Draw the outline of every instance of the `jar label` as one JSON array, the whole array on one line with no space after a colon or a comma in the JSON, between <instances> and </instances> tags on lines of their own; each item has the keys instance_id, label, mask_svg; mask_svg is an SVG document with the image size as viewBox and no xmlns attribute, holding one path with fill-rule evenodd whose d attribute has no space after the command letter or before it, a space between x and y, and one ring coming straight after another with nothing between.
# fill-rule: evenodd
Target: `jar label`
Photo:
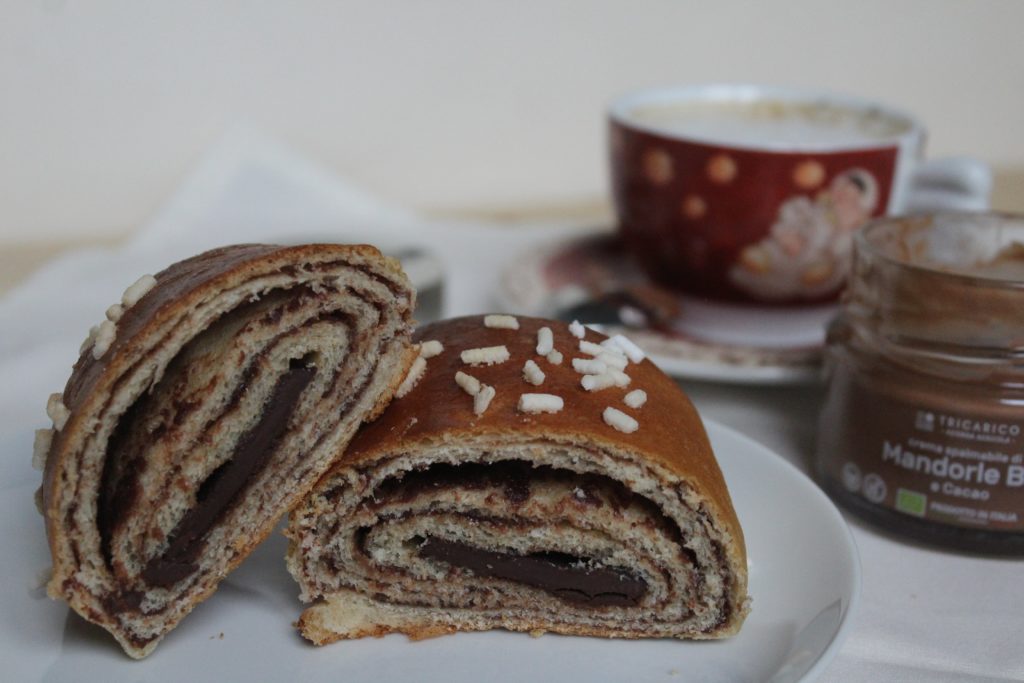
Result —
<instances>
[{"instance_id":1,"label":"jar label","mask_svg":"<svg viewBox=\"0 0 1024 683\"><path fill-rule=\"evenodd\" d=\"M955 412L939 406L905 402L872 392L852 381L840 392L844 405L831 407L840 409L847 419L826 419L821 426L830 433L823 436L821 453L826 474L852 493L874 504L946 525L997 531L1024 531L1024 410L1020 419Z\"/></svg>"}]
</instances>

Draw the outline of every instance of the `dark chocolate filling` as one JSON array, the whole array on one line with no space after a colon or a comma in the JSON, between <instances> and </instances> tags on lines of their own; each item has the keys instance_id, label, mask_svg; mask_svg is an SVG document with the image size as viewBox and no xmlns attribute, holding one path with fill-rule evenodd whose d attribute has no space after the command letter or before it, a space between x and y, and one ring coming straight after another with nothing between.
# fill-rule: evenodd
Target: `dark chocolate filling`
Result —
<instances>
[{"instance_id":1,"label":"dark chocolate filling","mask_svg":"<svg viewBox=\"0 0 1024 683\"><path fill-rule=\"evenodd\" d=\"M364 502L368 508L377 509L395 503L408 503L420 496L451 487L473 490L495 488L516 509L528 500L534 487L542 482L551 482L573 487L575 500L579 505L598 508L606 505L616 512L634 504L645 511L650 524L663 531L677 545L681 562L696 566L695 552L685 547L681 530L656 504L609 477L591 473L585 474L519 460L507 460L489 463L434 464L382 482ZM537 588L571 603L586 606L637 606L647 591L649 586L642 578L624 568L601 567L590 558L577 557L559 552L545 552L522 555L496 552L428 536L417 538L420 556L472 571L477 576L500 578ZM475 522L488 521L514 531L518 518L484 518L474 512L462 512L462 516ZM365 551L365 531L357 539L357 546ZM380 520L391 519L391 515L384 515Z\"/></svg>"},{"instance_id":2,"label":"dark chocolate filling","mask_svg":"<svg viewBox=\"0 0 1024 683\"><path fill-rule=\"evenodd\" d=\"M584 559L561 553L550 552L521 555L486 550L458 542L429 537L421 541L418 554L422 557L469 570L477 576L504 579L543 590L562 600L591 607L616 606L637 606L647 591L646 581L624 569L594 566Z\"/></svg>"},{"instance_id":3,"label":"dark chocolate filling","mask_svg":"<svg viewBox=\"0 0 1024 683\"><path fill-rule=\"evenodd\" d=\"M159 440L170 426L180 425L187 412L195 409L192 404L177 398L178 386L192 346L201 344L206 334L235 334L264 304L256 300L241 305L226 313L179 352L167 367L167 371L158 388L140 396L121 417L107 445L97 503L97 526L100 537L102 555L109 568L113 568L111 542L119 527L126 522L139 502L139 480L147 469L146 445L134 437L141 428L148 432L148 442ZM261 353L252 359L239 382L229 410L233 408L240 395L245 392L253 377ZM174 393L173 414L169 416L165 410L157 411L154 406L157 396L166 395L168 391ZM312 296L306 287L274 294L280 298L292 300ZM281 310L280 305L262 313L264 324ZM174 472L167 478L172 481Z\"/></svg>"},{"instance_id":4,"label":"dark chocolate filling","mask_svg":"<svg viewBox=\"0 0 1024 683\"><path fill-rule=\"evenodd\" d=\"M108 566L111 566L111 540L118 525L124 521L126 512L134 506L138 496L135 473L140 469L141 459L137 453L126 454L122 461L112 455L124 450L123 444L127 441L131 428L138 420L138 415L142 413L145 400L144 398L137 401L124 413L109 442L99 488L97 506L97 525L99 533L102 554Z\"/></svg>"},{"instance_id":5,"label":"dark chocolate filling","mask_svg":"<svg viewBox=\"0 0 1024 683\"><path fill-rule=\"evenodd\" d=\"M111 540L117 528L126 518L138 501L138 479L146 464L141 453L125 453L125 443L148 408L147 396L141 396L121 417L108 443L97 498L97 528L100 538L101 554L108 568L113 568ZM123 589L102 596L105 608L112 613L139 610L143 595L142 591ZM78 396L89 383L89 373L103 365L91 363L91 359L86 353L87 372L78 372L78 364L65 395L74 403L80 402ZM386 286L393 295L399 294L400 287L394 282L366 268L353 267L359 272ZM337 319L347 324L350 318L339 310L305 322L306 326L326 317ZM317 295L309 287L302 287L287 293L294 298ZM69 541L76 567L81 564L78 541L72 537ZM337 262L317 264L315 270L326 272L338 266ZM148 356L135 362L124 376L131 376L140 365L150 360ZM193 406L176 406L175 422ZM151 435L152 439L158 439L167 426L159 425ZM128 635L137 644L142 645L150 641L152 637L140 638ZM72 504L65 515L70 524L77 504ZM243 391L252 373L249 367L239 389ZM376 300L372 300L380 318L383 308ZM338 384L340 373L335 375L331 383L331 390ZM281 308L274 308L270 313L280 318ZM232 502L222 508L221 514L233 504ZM109 398L103 410L111 408ZM74 494L77 498L81 491L76 487ZM197 545L195 552L200 552L203 545ZM359 387L360 393L369 380ZM65 587L65 593L71 593L72 589ZM326 435L321 435L315 448ZM138 312L129 311L129 316Z\"/></svg>"},{"instance_id":6,"label":"dark chocolate filling","mask_svg":"<svg viewBox=\"0 0 1024 683\"><path fill-rule=\"evenodd\" d=\"M617 511L633 504L644 506L653 518L665 520L666 528L675 527L653 503L627 489L620 483L610 478L595 474L582 474L545 465L535 466L526 461L506 460L493 463L432 464L429 468L409 472L400 478L392 478L382 482L368 499L370 506L379 506L396 501L407 503L427 491L456 487L474 490L490 487L500 489L506 500L517 507L529 499L534 482L551 481L569 484L577 489L577 500L586 505L599 507L605 503L595 492L601 491L609 505ZM679 536L677 527L672 536Z\"/></svg>"},{"instance_id":7,"label":"dark chocolate filling","mask_svg":"<svg viewBox=\"0 0 1024 683\"><path fill-rule=\"evenodd\" d=\"M196 560L205 545L205 536L219 518L236 503L243 491L270 460L287 428L291 416L302 393L315 376L317 370L293 360L293 367L278 380L258 422L239 439L231 458L215 470L203 483L197 492L196 505L183 516L170 536L170 542L164 553L150 560L142 574L143 580L150 585L168 587L197 571Z\"/></svg>"}]
</instances>

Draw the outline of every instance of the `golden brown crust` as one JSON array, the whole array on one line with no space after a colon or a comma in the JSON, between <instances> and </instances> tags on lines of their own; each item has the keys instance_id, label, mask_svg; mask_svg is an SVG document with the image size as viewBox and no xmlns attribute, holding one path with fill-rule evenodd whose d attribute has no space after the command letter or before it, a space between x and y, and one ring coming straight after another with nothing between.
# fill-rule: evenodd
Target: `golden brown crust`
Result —
<instances>
[{"instance_id":1,"label":"golden brown crust","mask_svg":"<svg viewBox=\"0 0 1024 683\"><path fill-rule=\"evenodd\" d=\"M94 429L95 420L123 378L145 367L145 350L168 333L168 326L211 296L267 273L311 273L338 263L364 268L371 277L392 280L396 295L402 299L403 314L409 322L416 295L397 262L368 245L317 244L289 246L251 244L230 246L212 250L174 264L156 275L156 284L117 320L114 342L96 359L90 347L83 350L63 391L63 403L71 413L62 429L54 433L45 463L43 486L43 512L54 565L54 578L49 587L51 596L67 599L71 607L91 620L109 628L132 657L146 656L156 641L139 646L109 625L110 619L97 612L95 601L87 597L74 575L78 560L62 548L67 534L61 509L61 495L66 505L69 492L61 490L63 473ZM386 406L416 353L409 347L395 375L389 379L387 389L377 396L367 419L374 419ZM272 530L272 524L234 542L237 551L224 573L236 567ZM281 513L295 506L316 481L312 477L306 486L289 491ZM198 604L216 589L216 581L207 590L191 595L191 604Z\"/></svg>"},{"instance_id":2,"label":"golden brown crust","mask_svg":"<svg viewBox=\"0 0 1024 683\"><path fill-rule=\"evenodd\" d=\"M395 633L402 634L415 641L448 635L461 631L490 630L499 626L504 630L527 633L537 637L549 632L562 635L638 640L649 637L641 631L590 624L546 623L544 628L538 628L532 618L519 618L507 613L502 616L499 625L488 619L474 620L469 610L455 610L466 614L457 627L449 622L433 622L416 613L400 614L401 609L385 603L375 603L364 596L345 591L337 595L332 595L305 610L301 616L293 625L303 637L319 647L342 640L384 636ZM737 633L742 622L740 618L729 630L710 633L688 633L684 638L694 640L712 640ZM370 604L369 615L351 614L353 602L364 609Z\"/></svg>"},{"instance_id":3,"label":"golden brown crust","mask_svg":"<svg viewBox=\"0 0 1024 683\"><path fill-rule=\"evenodd\" d=\"M84 404L88 401L100 401L110 390L116 380L138 360L131 350L135 339L156 333L166 321L189 309L207 293L243 279L250 273L267 271L275 262L289 268L298 263L313 263L357 258L382 265L385 269L406 279L397 261L385 257L372 245L315 244L292 246L245 244L214 249L173 264L156 275L156 285L133 306L127 309L117 325L117 334L109 349L97 360L87 348L78 358L63 392L63 402L71 414L64 428L54 434L44 470L43 503L49 539L60 530L54 526L53 493L58 464L65 453L64 443L85 426L79 424L84 415L91 413ZM390 399L390 395L373 413L377 416Z\"/></svg>"},{"instance_id":4,"label":"golden brown crust","mask_svg":"<svg viewBox=\"0 0 1024 683\"><path fill-rule=\"evenodd\" d=\"M444 351L426 360L426 369L412 390L394 401L377 421L363 427L314 493L297 510L286 533L290 539L289 568L302 586L304 599L316 601L296 624L303 636L316 643L398 632L415 639L453 632L495 628L531 632L539 627L557 633L617 638L670 637L701 639L723 638L738 632L749 609L744 538L728 492L699 416L679 387L649 360L628 364L629 385L587 392L571 360L590 359L566 323L518 316L519 330L487 328L481 315L438 322L419 329L413 337L418 342L439 341ZM423 466L448 452L486 459L494 452L521 448L524 459L570 458L574 448L582 460L608 458L600 471L620 481L629 490L645 490L691 539L686 543L706 572L708 591L697 599L720 610L715 616L704 610L672 612L672 617L635 622L543 617L542 612L512 611L459 602L434 603L454 598L455 593L430 594L429 583L397 589L389 581L385 559L377 576L375 560L364 573L358 557L334 556L333 545L350 546L343 538L357 528L348 515L357 514L383 480L380 471L399 472ZM455 381L459 370L496 390L495 396L482 416L474 413L474 398ZM527 415L517 409L521 394L552 394L565 400L562 411ZM503 346L510 359L499 364L472 366L462 362L462 350ZM536 352L538 329L549 327L563 362L554 364ZM638 420L639 429L625 434L606 423L602 413L610 406ZM539 386L526 381L523 365L531 359L545 375ZM624 403L626 394L639 388L647 393L646 404L634 409ZM429 603L404 602L398 591L411 590ZM343 576L320 572L325 554ZM606 337L586 329L585 341L598 344ZM325 525L323 515L342 518ZM460 504L477 505L453 494ZM676 609L669 600L663 609Z\"/></svg>"},{"instance_id":5,"label":"golden brown crust","mask_svg":"<svg viewBox=\"0 0 1024 683\"><path fill-rule=\"evenodd\" d=\"M456 441L479 433L513 433L524 438L558 436L631 450L683 480L695 483L734 542L731 548L740 566L745 567L745 548L742 534L722 473L715 459L699 415L678 385L649 360L627 366L632 381L628 387L589 392L580 385L581 375L572 368L571 358L589 358L578 350L579 340L571 335L565 323L518 316L520 330L485 328L482 316L471 316L430 324L416 330L415 341L439 340L446 351L428 361L427 370L412 393L396 401L377 421L361 429L336 467L350 467L375 458L379 453L401 450L400 444L442 440ZM497 393L483 416L474 416L472 399L455 382L455 373L461 370L494 387ZM550 393L564 397L565 409L555 414L522 414L515 409L521 393ZM461 363L460 350L505 345L512 358L499 365L472 367ZM621 433L603 422L602 413L610 405L636 418L641 426L632 434ZM561 364L555 366L536 353L537 330L546 326L552 329L555 348L565 356ZM541 386L529 385L522 377L523 364L532 358L547 376ZM626 393L639 388L647 392L647 403L636 411L621 402ZM598 343L607 337L588 329L585 339Z\"/></svg>"},{"instance_id":6,"label":"golden brown crust","mask_svg":"<svg viewBox=\"0 0 1024 683\"><path fill-rule=\"evenodd\" d=\"M367 637L383 637L392 633L400 633L407 636L410 640L417 641L456 633L459 629L452 626L427 624L410 624L399 626L392 626L377 624L368 624L363 628L347 631L344 635L321 624L314 609L310 609L305 611L293 625L304 637L315 645L320 646L336 642L343 639L355 639Z\"/></svg>"}]
</instances>

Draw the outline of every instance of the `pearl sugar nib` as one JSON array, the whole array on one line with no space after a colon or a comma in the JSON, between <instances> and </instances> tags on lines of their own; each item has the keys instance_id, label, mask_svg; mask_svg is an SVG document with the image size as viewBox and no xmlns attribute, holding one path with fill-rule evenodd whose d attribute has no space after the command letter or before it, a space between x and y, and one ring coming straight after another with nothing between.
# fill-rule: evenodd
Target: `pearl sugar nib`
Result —
<instances>
[{"instance_id":1,"label":"pearl sugar nib","mask_svg":"<svg viewBox=\"0 0 1024 683\"><path fill-rule=\"evenodd\" d=\"M443 352L444 348L440 341L434 340L428 340L430 341L425 341L420 344L419 355L424 358L427 359L433 358Z\"/></svg>"},{"instance_id":2,"label":"pearl sugar nib","mask_svg":"<svg viewBox=\"0 0 1024 683\"><path fill-rule=\"evenodd\" d=\"M125 309L130 308L155 286L157 281L154 276L148 274L142 276L125 290L122 296L122 304Z\"/></svg>"},{"instance_id":3,"label":"pearl sugar nib","mask_svg":"<svg viewBox=\"0 0 1024 683\"><path fill-rule=\"evenodd\" d=\"M482 385L480 391L474 395L474 411L475 415L480 416L486 411L496 394L495 390L492 386L486 385Z\"/></svg>"},{"instance_id":4,"label":"pearl sugar nib","mask_svg":"<svg viewBox=\"0 0 1024 683\"><path fill-rule=\"evenodd\" d=\"M617 334L612 337L602 342L602 346L618 350L622 353L633 363L641 363L646 357L642 349L624 335Z\"/></svg>"},{"instance_id":5,"label":"pearl sugar nib","mask_svg":"<svg viewBox=\"0 0 1024 683\"><path fill-rule=\"evenodd\" d=\"M537 413L556 413L561 411L564 406L564 402L561 397L551 394L526 393L520 396L517 407L520 412L536 414Z\"/></svg>"},{"instance_id":6,"label":"pearl sugar nib","mask_svg":"<svg viewBox=\"0 0 1024 683\"><path fill-rule=\"evenodd\" d=\"M116 337L117 328L115 323L109 320L105 320L99 325L92 348L92 355L95 360L99 360L109 349Z\"/></svg>"},{"instance_id":7,"label":"pearl sugar nib","mask_svg":"<svg viewBox=\"0 0 1024 683\"><path fill-rule=\"evenodd\" d=\"M51 419L53 426L56 431L60 431L64 426L70 414L70 412L63 402L61 393L52 393L48 399L46 409L47 416Z\"/></svg>"},{"instance_id":8,"label":"pearl sugar nib","mask_svg":"<svg viewBox=\"0 0 1024 683\"><path fill-rule=\"evenodd\" d=\"M610 406L605 408L602 416L605 423L617 430L624 433L632 433L638 430L639 424L635 419L616 409Z\"/></svg>"},{"instance_id":9,"label":"pearl sugar nib","mask_svg":"<svg viewBox=\"0 0 1024 683\"><path fill-rule=\"evenodd\" d=\"M536 353L542 356L546 356L553 351L553 335L552 330L548 327L542 327L538 330L537 339Z\"/></svg>"},{"instance_id":10,"label":"pearl sugar nib","mask_svg":"<svg viewBox=\"0 0 1024 683\"><path fill-rule=\"evenodd\" d=\"M591 392L603 390L615 386L615 379L610 373L604 373L600 374L589 374L582 376L580 384L585 390Z\"/></svg>"},{"instance_id":11,"label":"pearl sugar nib","mask_svg":"<svg viewBox=\"0 0 1024 683\"><path fill-rule=\"evenodd\" d=\"M628 364L628 361L625 356L611 353L602 353L595 358L604 363L610 368L620 371L624 371Z\"/></svg>"},{"instance_id":12,"label":"pearl sugar nib","mask_svg":"<svg viewBox=\"0 0 1024 683\"><path fill-rule=\"evenodd\" d=\"M533 360L527 360L524 365L523 372L524 379L529 383L538 386L544 382L545 378L545 374Z\"/></svg>"},{"instance_id":13,"label":"pearl sugar nib","mask_svg":"<svg viewBox=\"0 0 1024 683\"><path fill-rule=\"evenodd\" d=\"M584 340L580 340L579 345L579 350L583 353L592 356L597 356L608 351L606 347L596 343Z\"/></svg>"},{"instance_id":14,"label":"pearl sugar nib","mask_svg":"<svg viewBox=\"0 0 1024 683\"><path fill-rule=\"evenodd\" d=\"M627 393L623 400L628 407L635 409L641 408L647 402L647 395L645 391L641 389L637 389Z\"/></svg>"},{"instance_id":15,"label":"pearl sugar nib","mask_svg":"<svg viewBox=\"0 0 1024 683\"><path fill-rule=\"evenodd\" d=\"M593 359L573 358L572 363L573 369L582 374L598 375L605 373L607 369L607 365L603 362L599 360Z\"/></svg>"},{"instance_id":16,"label":"pearl sugar nib","mask_svg":"<svg viewBox=\"0 0 1024 683\"><path fill-rule=\"evenodd\" d=\"M501 329L519 330L519 322L514 316L506 315L487 315L484 319L484 324L486 328Z\"/></svg>"},{"instance_id":17,"label":"pearl sugar nib","mask_svg":"<svg viewBox=\"0 0 1024 683\"><path fill-rule=\"evenodd\" d=\"M470 366L501 364L507 361L511 357L506 346L502 345L500 346L475 348L462 351L460 355L462 362Z\"/></svg>"},{"instance_id":18,"label":"pearl sugar nib","mask_svg":"<svg viewBox=\"0 0 1024 683\"><path fill-rule=\"evenodd\" d=\"M455 377L456 383L468 394L472 396L476 395L481 391L482 385L478 379L468 374L461 371L457 371Z\"/></svg>"}]
</instances>

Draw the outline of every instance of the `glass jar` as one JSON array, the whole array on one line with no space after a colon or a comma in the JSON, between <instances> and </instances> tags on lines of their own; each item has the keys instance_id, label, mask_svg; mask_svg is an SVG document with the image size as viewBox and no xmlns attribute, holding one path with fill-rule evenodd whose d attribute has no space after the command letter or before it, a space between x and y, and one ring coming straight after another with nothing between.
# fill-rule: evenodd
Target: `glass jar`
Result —
<instances>
[{"instance_id":1,"label":"glass jar","mask_svg":"<svg viewBox=\"0 0 1024 683\"><path fill-rule=\"evenodd\" d=\"M828 330L825 355L828 388L818 430L817 463L824 488L843 506L872 523L923 542L976 552L1024 555L1024 216L985 214L940 214L931 216L885 219L870 224L855 236L854 266L840 313Z\"/></svg>"}]
</instances>

